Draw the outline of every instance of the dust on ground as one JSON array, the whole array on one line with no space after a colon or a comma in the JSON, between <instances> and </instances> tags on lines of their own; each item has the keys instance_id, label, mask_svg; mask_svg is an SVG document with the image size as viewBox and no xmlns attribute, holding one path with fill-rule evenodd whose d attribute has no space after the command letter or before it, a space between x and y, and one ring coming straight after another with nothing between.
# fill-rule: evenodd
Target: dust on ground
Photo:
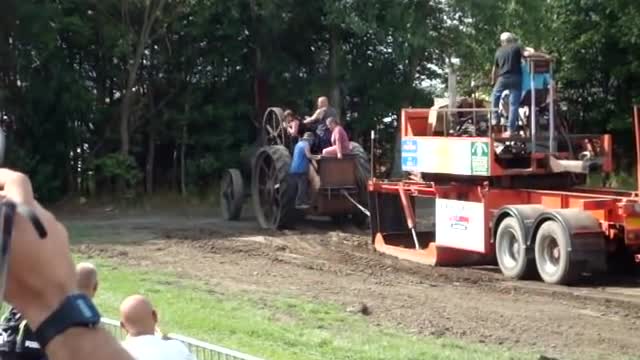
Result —
<instances>
[{"instance_id":1,"label":"dust on ground","mask_svg":"<svg viewBox=\"0 0 640 360\"><path fill-rule=\"evenodd\" d=\"M320 220L306 223L295 231L275 232L259 230L252 219L229 223L213 218L169 214L160 216L90 218L82 217L68 218L69 223L89 225L104 230L105 240L97 243L75 245L76 251L85 255L105 257L124 264L166 270L204 281L219 291L248 291L267 300L271 296L291 295L317 301L338 303L348 309L365 305L368 313L367 318L372 324L400 328L413 334L460 339L466 341L499 345L519 351L530 351L558 358L616 358L636 356L640 347L640 337L635 336L640 328L640 295L633 282L611 289L595 286L573 288L550 286L537 282L513 282L505 280L496 268L438 268L406 262L375 252L371 246L368 233L349 228L338 228ZM117 241L108 239L108 229L120 230Z\"/></svg>"}]
</instances>

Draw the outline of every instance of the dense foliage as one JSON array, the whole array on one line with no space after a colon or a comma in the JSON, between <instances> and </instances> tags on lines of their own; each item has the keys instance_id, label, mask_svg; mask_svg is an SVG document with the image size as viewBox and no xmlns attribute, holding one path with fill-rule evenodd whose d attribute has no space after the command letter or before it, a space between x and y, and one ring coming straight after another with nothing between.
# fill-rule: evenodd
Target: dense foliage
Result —
<instances>
[{"instance_id":1,"label":"dense foliage","mask_svg":"<svg viewBox=\"0 0 640 360\"><path fill-rule=\"evenodd\" d=\"M557 77L568 116L582 132L613 131L619 144L631 146L628 134L631 103L640 99L640 2L629 0L503 0L309 0L100 0L4 0L0 17L0 115L9 134L8 162L32 175L42 200L54 200L71 193L132 194L157 190L186 191L209 188L223 168L237 164L241 154L255 138L255 123L267 105L288 106L304 114L311 112L315 97L326 93L340 110L354 139L365 143L371 128L383 129L381 143L390 149L394 143L394 123L382 119L394 119L400 107L429 105L440 89L429 84L445 79L444 68L450 58L460 58L460 88L468 88L471 81L486 82L500 31L514 31L528 45L550 51L558 58Z\"/></svg>"}]
</instances>

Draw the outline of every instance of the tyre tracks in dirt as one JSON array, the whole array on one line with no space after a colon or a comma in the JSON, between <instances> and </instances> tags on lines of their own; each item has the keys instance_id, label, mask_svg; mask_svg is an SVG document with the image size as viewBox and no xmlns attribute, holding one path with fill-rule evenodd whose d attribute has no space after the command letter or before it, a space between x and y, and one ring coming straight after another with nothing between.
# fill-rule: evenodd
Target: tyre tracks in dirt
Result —
<instances>
[{"instance_id":1,"label":"tyre tracks in dirt","mask_svg":"<svg viewBox=\"0 0 640 360\"><path fill-rule=\"evenodd\" d=\"M372 324L400 328L413 334L456 338L468 341L500 345L513 349L530 351L561 358L581 358L614 359L624 355L633 356L640 347L640 340L631 335L640 330L640 298L636 280L627 278L592 279L577 287L553 286L534 281L506 281L495 267L453 268L430 267L403 261L375 252L370 245L370 238L367 233L348 228L338 229L324 222L308 222L296 231L273 232L259 230L253 221L230 223L204 218L150 218L146 219L111 219L106 222L94 221L93 227L144 229L152 233L148 241L137 240L135 246L120 242L116 244L82 244L75 249L82 254L104 257L132 265L174 270L189 277L200 279L226 291L249 291L268 302L270 298L286 295L306 298L312 301L333 302L348 308L363 304L371 311L367 318Z\"/></svg>"}]
</instances>

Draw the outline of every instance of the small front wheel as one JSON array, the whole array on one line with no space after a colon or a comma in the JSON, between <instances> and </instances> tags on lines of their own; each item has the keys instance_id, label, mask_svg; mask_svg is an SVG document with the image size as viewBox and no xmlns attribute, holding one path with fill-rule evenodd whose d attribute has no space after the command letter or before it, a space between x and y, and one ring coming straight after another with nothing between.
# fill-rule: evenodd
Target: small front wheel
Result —
<instances>
[{"instance_id":1,"label":"small front wheel","mask_svg":"<svg viewBox=\"0 0 640 360\"><path fill-rule=\"evenodd\" d=\"M237 220L241 215L244 199L244 186L242 176L238 169L227 169L223 175L220 185L220 204L222 215L225 220Z\"/></svg>"}]
</instances>

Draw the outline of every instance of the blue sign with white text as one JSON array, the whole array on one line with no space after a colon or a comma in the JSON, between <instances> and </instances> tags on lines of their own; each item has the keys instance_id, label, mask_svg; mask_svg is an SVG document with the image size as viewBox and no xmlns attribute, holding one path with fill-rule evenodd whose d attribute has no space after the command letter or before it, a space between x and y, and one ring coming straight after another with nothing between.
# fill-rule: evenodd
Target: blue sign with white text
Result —
<instances>
[{"instance_id":1,"label":"blue sign with white text","mask_svg":"<svg viewBox=\"0 0 640 360\"><path fill-rule=\"evenodd\" d=\"M406 154L417 154L418 150L418 141L416 140L410 139L406 139L401 141L401 152L403 155Z\"/></svg>"}]
</instances>

